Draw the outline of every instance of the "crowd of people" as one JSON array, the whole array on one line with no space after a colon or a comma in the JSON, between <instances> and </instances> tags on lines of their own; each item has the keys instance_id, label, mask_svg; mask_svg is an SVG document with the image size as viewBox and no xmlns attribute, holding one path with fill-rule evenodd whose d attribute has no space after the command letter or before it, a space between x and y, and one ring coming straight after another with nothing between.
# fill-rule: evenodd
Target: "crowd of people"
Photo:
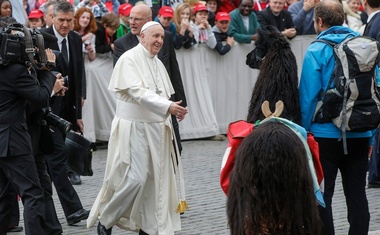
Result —
<instances>
[{"instance_id":1,"label":"crowd of people","mask_svg":"<svg viewBox=\"0 0 380 235\"><path fill-rule=\"evenodd\" d=\"M180 125L196 132L207 129L203 137L216 137L220 133L205 71L205 59L199 54L199 48L206 47L223 56L231 50L236 42L249 44L258 40L257 32L271 25L288 40L300 35L317 34L319 38L342 40L347 37L365 35L380 40L380 4L374 0L323 0L302 0L298 1L276 0L252 0L232 1L228 0L184 1L173 6L164 2L159 7L151 1L130 2L123 0L85 0L81 1L49 0L45 2L25 1L21 9L10 0L0 0L0 16L8 20L12 17L28 27L56 37L56 41L45 38L46 53L60 74L55 76L47 75L46 71L39 71L14 65L0 68L5 75L19 70L23 79L33 75L35 83L17 84L31 94L21 94L22 90L15 91L15 97L0 96L16 100L19 116L27 105L26 116L15 117L19 126L2 128L17 128L17 135L28 130L32 140L22 137L23 152L16 152L13 141L18 141L17 136L7 139L0 130L0 139L10 144L0 150L0 235L12 231L20 231L17 194L24 202L25 234L62 234L62 227L57 217L52 196L52 182L55 187L68 224L73 225L85 219L91 228L98 219L98 234L111 234L113 225L145 234L173 234L181 228L179 214L174 212L177 205L175 171L172 162L179 158L181 150ZM349 155L343 154L337 128L312 122L318 91L326 86L332 72L334 62L331 48L318 42L312 44L306 52L299 84L302 125L308 131L313 132L320 147L321 161L325 176L324 199L327 207L318 209L323 226L309 225L312 231L299 234L335 234L331 206L337 170L341 170L349 214L350 234L367 234L370 219L365 190L370 139L375 132L351 133L348 137ZM91 211L84 208L73 185L81 185L81 176L66 169L65 131L53 126L51 134L52 144L49 149L40 145L43 114L34 110L50 106L53 113L71 122L74 130L94 142L109 142L105 179ZM232 234L241 234L242 226L249 235L261 223L253 221L255 211L250 211L250 224L239 224L229 217ZM372 151L369 182L372 187L380 187L378 171L379 153ZM190 78L184 77L179 68L176 50L184 50L190 57L178 58L196 75ZM29 168L23 176L13 177L22 168ZM6 112L1 114L0 128L6 121ZM319 222L313 209L311 219ZM11 81L6 80L2 86L7 86ZM131 138L141 140L136 144ZM29 186L21 183L29 180ZM199 110L200 115L190 110ZM233 210L231 202L227 208ZM39 122L34 121L36 114Z\"/></svg>"}]
</instances>

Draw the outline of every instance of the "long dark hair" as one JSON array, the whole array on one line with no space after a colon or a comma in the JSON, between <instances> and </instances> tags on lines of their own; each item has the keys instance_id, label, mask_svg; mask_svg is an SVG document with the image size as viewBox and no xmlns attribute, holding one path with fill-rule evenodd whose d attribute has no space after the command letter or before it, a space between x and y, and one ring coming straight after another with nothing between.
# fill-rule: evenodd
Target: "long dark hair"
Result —
<instances>
[{"instance_id":1,"label":"long dark hair","mask_svg":"<svg viewBox=\"0 0 380 235\"><path fill-rule=\"evenodd\" d=\"M312 179L307 161L305 147L299 138L290 128L279 122L268 121L255 128L250 135L243 140L236 154L235 166L230 178L230 182L227 205L227 212L231 235L280 235L284 234L299 235L319 235L321 226L316 199L314 193Z\"/></svg>"},{"instance_id":2,"label":"long dark hair","mask_svg":"<svg viewBox=\"0 0 380 235\"><path fill-rule=\"evenodd\" d=\"M264 58L260 66L260 72L252 93L247 116L247 122L254 123L258 120L263 120L265 117L261 111L261 104L266 100L268 100L271 106L271 110L275 110L275 103L281 99L284 103L284 110L282 113L281 117L288 119L298 124L301 124L301 114L299 100L297 61L292 51L288 40L273 26L269 26L264 30L258 29L258 39L255 44L256 46L256 52L263 58Z\"/></svg>"}]
</instances>

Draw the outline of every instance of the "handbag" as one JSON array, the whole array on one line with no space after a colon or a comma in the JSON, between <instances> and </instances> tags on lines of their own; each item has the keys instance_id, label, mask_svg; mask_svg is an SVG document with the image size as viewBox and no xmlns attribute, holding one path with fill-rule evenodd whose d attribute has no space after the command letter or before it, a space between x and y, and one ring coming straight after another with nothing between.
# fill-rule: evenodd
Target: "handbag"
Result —
<instances>
[{"instance_id":1,"label":"handbag","mask_svg":"<svg viewBox=\"0 0 380 235\"><path fill-rule=\"evenodd\" d=\"M83 136L75 132L68 132L66 135L65 145L66 143L66 153L68 156L67 169L73 172L82 176L93 176L92 163L92 151L96 151L96 147L95 143L87 139Z\"/></svg>"}]
</instances>

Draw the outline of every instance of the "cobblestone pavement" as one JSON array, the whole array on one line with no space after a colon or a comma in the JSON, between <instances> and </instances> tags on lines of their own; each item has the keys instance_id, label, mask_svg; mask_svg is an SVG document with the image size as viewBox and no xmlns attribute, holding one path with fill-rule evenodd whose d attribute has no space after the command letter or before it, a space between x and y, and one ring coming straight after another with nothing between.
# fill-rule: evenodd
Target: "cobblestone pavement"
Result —
<instances>
[{"instance_id":1,"label":"cobblestone pavement","mask_svg":"<svg viewBox=\"0 0 380 235\"><path fill-rule=\"evenodd\" d=\"M197 140L183 141L183 157L184 173L186 185L186 198L190 208L185 214L181 216L182 226L182 231L175 234L179 235L225 235L229 234L227 223L225 208L226 198L219 186L219 174L220 166L223 154L227 145L227 141ZM85 209L90 209L99 191L103 180L107 149L100 149L93 154L93 164L94 176L90 177L82 177L83 184L75 187ZM336 191L333 201L336 232L337 235L347 234L348 228L348 224L346 218L346 206L339 176ZM367 194L370 206L371 218L369 235L380 235L380 202L379 197L380 193L380 189L367 189ZM55 193L54 198L58 215L63 227L64 235L92 235L96 234L96 226L89 229L86 228L85 220L73 226L67 226L63 211L56 194ZM128 235L136 234L138 233L128 232L114 226L112 234L119 235L123 234ZM23 235L22 231L21 233L8 233L11 235Z\"/></svg>"}]
</instances>

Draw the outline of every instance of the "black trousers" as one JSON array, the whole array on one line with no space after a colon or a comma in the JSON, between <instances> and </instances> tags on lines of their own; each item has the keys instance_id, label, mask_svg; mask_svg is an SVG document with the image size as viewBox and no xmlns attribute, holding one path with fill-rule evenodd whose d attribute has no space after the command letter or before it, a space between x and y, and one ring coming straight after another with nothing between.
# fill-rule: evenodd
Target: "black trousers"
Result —
<instances>
[{"instance_id":1,"label":"black trousers","mask_svg":"<svg viewBox=\"0 0 380 235\"><path fill-rule=\"evenodd\" d=\"M53 235L62 234L62 227L58 219L54 203L52 196L53 191L52 190L52 183L50 177L48 173L44 154L40 150L40 144L44 144L41 141L41 124L34 122L28 124L28 131L31 137L32 142L33 154L41 186L43 188L44 192L45 211L46 223L44 228L45 234Z\"/></svg>"},{"instance_id":2,"label":"black trousers","mask_svg":"<svg viewBox=\"0 0 380 235\"><path fill-rule=\"evenodd\" d=\"M8 226L9 227L14 227L19 225L20 217L19 204L16 191L15 191L12 186L12 190L14 191L15 197L13 201L8 203L11 203L11 208L12 208L9 213L10 213L10 220Z\"/></svg>"},{"instance_id":3,"label":"black trousers","mask_svg":"<svg viewBox=\"0 0 380 235\"><path fill-rule=\"evenodd\" d=\"M80 200L78 195L68 178L67 171L66 167L68 158L66 154L65 138L65 134L58 129L53 127L54 132L52 134L54 142L54 152L45 156L46 162L48 167L48 171L51 179L54 184L65 215L67 217L70 215L83 208Z\"/></svg>"},{"instance_id":4,"label":"black trousers","mask_svg":"<svg viewBox=\"0 0 380 235\"><path fill-rule=\"evenodd\" d=\"M45 213L44 194L39 182L36 166L32 154L13 157L4 157L0 158L0 222L0 235L5 235L7 232L8 226L10 222L10 215L13 208L11 203L14 202L16 194L20 194L24 207L24 216L25 234L32 235L44 234L45 218Z\"/></svg>"},{"instance_id":5,"label":"black trousers","mask_svg":"<svg viewBox=\"0 0 380 235\"><path fill-rule=\"evenodd\" d=\"M365 190L366 182L366 174L368 162L369 138L353 138L347 139L348 154L344 155L342 142L337 139L319 138L315 138L319 145L320 153L320 158L324 174L325 186L324 199L326 204L326 208L320 207L320 215L324 226L321 234L326 235L335 235L332 208L332 198L334 194L335 183L338 170L339 169L341 173L342 183L346 201L348 215L347 218L350 226L348 235L368 235L370 217L368 203Z\"/></svg>"}]
</instances>

